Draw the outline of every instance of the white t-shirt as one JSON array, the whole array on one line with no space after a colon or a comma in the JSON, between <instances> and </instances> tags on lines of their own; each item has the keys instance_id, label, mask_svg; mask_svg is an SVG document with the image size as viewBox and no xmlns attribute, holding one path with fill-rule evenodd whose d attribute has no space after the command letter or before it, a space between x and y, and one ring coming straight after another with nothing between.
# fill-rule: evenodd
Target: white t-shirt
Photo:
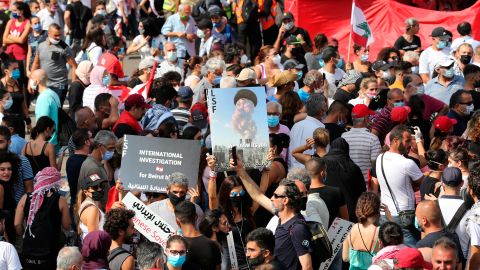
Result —
<instances>
[{"instance_id":1,"label":"white t-shirt","mask_svg":"<svg viewBox=\"0 0 480 270\"><path fill-rule=\"evenodd\" d=\"M478 224L477 224L471 220L469 220L468 223L469 232L470 236L470 245L473 246L480 246L480 225Z\"/></svg>"},{"instance_id":2,"label":"white t-shirt","mask_svg":"<svg viewBox=\"0 0 480 270\"><path fill-rule=\"evenodd\" d=\"M75 58L76 63L79 64L83 59L87 59L92 62L93 66L96 66L100 57L103 53L103 49L94 42L92 42L86 50L86 52L80 51ZM84 57L85 52L88 55Z\"/></svg>"},{"instance_id":3,"label":"white t-shirt","mask_svg":"<svg viewBox=\"0 0 480 270\"><path fill-rule=\"evenodd\" d=\"M161 77L166 73L170 71L175 71L179 73L182 77L183 79L184 73L183 66L184 60L179 58L175 64L172 63L166 60L162 61L156 71L155 78L157 78Z\"/></svg>"},{"instance_id":4,"label":"white t-shirt","mask_svg":"<svg viewBox=\"0 0 480 270\"><path fill-rule=\"evenodd\" d=\"M464 202L461 196L456 197L452 196L448 196L444 195L439 198L438 201L442 215L446 224L448 225L454 216L458 209L462 204ZM470 238L466 230L466 220L470 215L470 210L467 210L455 229L456 234L458 235L463 254L465 258L468 258L468 253L470 246L469 241L470 243Z\"/></svg>"},{"instance_id":5,"label":"white t-shirt","mask_svg":"<svg viewBox=\"0 0 480 270\"><path fill-rule=\"evenodd\" d=\"M466 37L461 37L454 39L451 46L452 54L456 51L459 46L465 43L471 44L474 51L476 47L480 45L480 41L475 40L470 36L464 36Z\"/></svg>"},{"instance_id":6,"label":"white t-shirt","mask_svg":"<svg viewBox=\"0 0 480 270\"><path fill-rule=\"evenodd\" d=\"M52 16L48 8L42 8L36 15L40 20L42 27L42 29L48 31L49 26L53 23L57 23L61 28L63 31L63 24L64 26L63 19L63 14L60 14L61 11L59 7L53 16Z\"/></svg>"},{"instance_id":7,"label":"white t-shirt","mask_svg":"<svg viewBox=\"0 0 480 270\"><path fill-rule=\"evenodd\" d=\"M450 52L450 48L444 48L444 49L440 51L434 50L431 46L424 50L421 54L419 60L419 74L429 74L430 79L431 78L433 73L435 64L441 59L445 57L448 57Z\"/></svg>"},{"instance_id":8,"label":"white t-shirt","mask_svg":"<svg viewBox=\"0 0 480 270\"><path fill-rule=\"evenodd\" d=\"M329 97L332 98L335 93L336 92L338 83L340 82L345 74L345 73L342 69L336 68L334 74L327 72L322 68L318 71L325 74L325 78L328 82L330 91L329 92Z\"/></svg>"},{"instance_id":9,"label":"white t-shirt","mask_svg":"<svg viewBox=\"0 0 480 270\"><path fill-rule=\"evenodd\" d=\"M291 139L289 147L288 156L288 168L299 167L303 169L304 165L295 160L291 153L292 153L294 149L306 143L306 139L312 137L313 133L316 128L323 128L326 126L322 122L315 118L308 116L305 119L299 122L295 123L290 132L290 137ZM304 152L304 154L313 154L313 150L309 150Z\"/></svg>"},{"instance_id":10,"label":"white t-shirt","mask_svg":"<svg viewBox=\"0 0 480 270\"><path fill-rule=\"evenodd\" d=\"M191 85L194 80L198 81L197 82L197 83L201 80L199 79L201 78L196 75L190 74L192 75L190 75L185 79L184 84L186 86L188 86L192 88L193 87Z\"/></svg>"},{"instance_id":11,"label":"white t-shirt","mask_svg":"<svg viewBox=\"0 0 480 270\"><path fill-rule=\"evenodd\" d=\"M18 270L22 269L22 267L16 250L14 246L11 244L7 242L0 241L0 270Z\"/></svg>"},{"instance_id":12,"label":"white t-shirt","mask_svg":"<svg viewBox=\"0 0 480 270\"><path fill-rule=\"evenodd\" d=\"M157 35L159 36L153 38L151 42L151 47L149 42L139 50L138 52L140 55L142 60L143 59L149 57L153 57L152 51L153 52L157 49L161 50L162 44L163 44L167 41L166 40L163 35ZM132 43L136 46L140 45L141 44L145 41L145 39L143 35L138 35L133 39Z\"/></svg>"},{"instance_id":13,"label":"white t-shirt","mask_svg":"<svg viewBox=\"0 0 480 270\"><path fill-rule=\"evenodd\" d=\"M378 156L376 162L376 173L379 184L382 191L381 196L381 202L387 205L392 215L398 216L398 212L395 205L384 178L381 167L381 159L384 155L383 165L385 174L389 185L393 193L400 211L409 210L415 210L415 196L412 185L412 181L416 181L422 178L423 174L413 160L406 158L400 154L394 153L388 151Z\"/></svg>"}]
</instances>

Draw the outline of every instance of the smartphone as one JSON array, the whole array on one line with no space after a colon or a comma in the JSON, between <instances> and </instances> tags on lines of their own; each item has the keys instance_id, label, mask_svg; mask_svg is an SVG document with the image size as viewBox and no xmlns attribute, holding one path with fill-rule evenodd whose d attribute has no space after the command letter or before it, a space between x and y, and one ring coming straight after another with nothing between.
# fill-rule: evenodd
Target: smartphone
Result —
<instances>
[{"instance_id":1,"label":"smartphone","mask_svg":"<svg viewBox=\"0 0 480 270\"><path fill-rule=\"evenodd\" d=\"M234 164L232 165L236 166L237 164L237 157L236 146L233 146L230 150L229 157L230 155L230 158L234 160Z\"/></svg>"}]
</instances>

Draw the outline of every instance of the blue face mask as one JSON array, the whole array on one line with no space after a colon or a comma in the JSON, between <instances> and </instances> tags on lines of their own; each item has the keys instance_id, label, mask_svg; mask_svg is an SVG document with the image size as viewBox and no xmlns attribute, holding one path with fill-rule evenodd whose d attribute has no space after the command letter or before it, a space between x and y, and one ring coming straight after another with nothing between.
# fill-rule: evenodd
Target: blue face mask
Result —
<instances>
[{"instance_id":1,"label":"blue face mask","mask_svg":"<svg viewBox=\"0 0 480 270\"><path fill-rule=\"evenodd\" d=\"M125 50L123 46L122 48L119 49L117 55L124 55L125 54Z\"/></svg>"},{"instance_id":2,"label":"blue face mask","mask_svg":"<svg viewBox=\"0 0 480 270\"><path fill-rule=\"evenodd\" d=\"M420 227L418 221L417 216L416 218L415 216L414 223L415 228L421 232L423 232L423 228Z\"/></svg>"},{"instance_id":3,"label":"blue face mask","mask_svg":"<svg viewBox=\"0 0 480 270\"><path fill-rule=\"evenodd\" d=\"M17 19L20 17L18 13L19 12L12 12L12 18Z\"/></svg>"},{"instance_id":4,"label":"blue face mask","mask_svg":"<svg viewBox=\"0 0 480 270\"><path fill-rule=\"evenodd\" d=\"M297 80L300 80L303 76L303 71L298 71L297 74Z\"/></svg>"},{"instance_id":5,"label":"blue face mask","mask_svg":"<svg viewBox=\"0 0 480 270\"><path fill-rule=\"evenodd\" d=\"M447 44L447 41L439 41L438 45L437 43L437 47L438 49L442 49L446 48Z\"/></svg>"},{"instance_id":6,"label":"blue face mask","mask_svg":"<svg viewBox=\"0 0 480 270\"><path fill-rule=\"evenodd\" d=\"M186 259L186 255L179 255L175 256L168 256L167 261L169 264L176 268L177 267L179 267L183 265Z\"/></svg>"},{"instance_id":7,"label":"blue face mask","mask_svg":"<svg viewBox=\"0 0 480 270\"><path fill-rule=\"evenodd\" d=\"M395 108L396 107L401 107L405 105L406 104L402 101L403 102L396 102L393 104Z\"/></svg>"},{"instance_id":8,"label":"blue face mask","mask_svg":"<svg viewBox=\"0 0 480 270\"><path fill-rule=\"evenodd\" d=\"M104 86L108 86L110 83L110 76L107 76L103 78L102 82Z\"/></svg>"},{"instance_id":9,"label":"blue face mask","mask_svg":"<svg viewBox=\"0 0 480 270\"><path fill-rule=\"evenodd\" d=\"M35 24L33 26L33 30L36 32L40 32L42 29L42 27L40 23Z\"/></svg>"},{"instance_id":10,"label":"blue face mask","mask_svg":"<svg viewBox=\"0 0 480 270\"><path fill-rule=\"evenodd\" d=\"M336 68L340 68L339 69L343 68L344 64L344 62L343 58L340 58L336 64Z\"/></svg>"},{"instance_id":11,"label":"blue face mask","mask_svg":"<svg viewBox=\"0 0 480 270\"><path fill-rule=\"evenodd\" d=\"M113 157L114 153L113 151L106 151L102 156L102 160L108 161L109 160Z\"/></svg>"},{"instance_id":12,"label":"blue face mask","mask_svg":"<svg viewBox=\"0 0 480 270\"><path fill-rule=\"evenodd\" d=\"M453 66L452 67L446 70L443 74L444 77L448 79L449 79L453 78L455 74L454 75L454 71Z\"/></svg>"},{"instance_id":13,"label":"blue face mask","mask_svg":"<svg viewBox=\"0 0 480 270\"><path fill-rule=\"evenodd\" d=\"M213 27L218 28L219 28L223 25L222 24L221 22L216 22L218 23L214 23L213 26Z\"/></svg>"},{"instance_id":14,"label":"blue face mask","mask_svg":"<svg viewBox=\"0 0 480 270\"><path fill-rule=\"evenodd\" d=\"M18 80L20 77L20 70L18 69L14 69L11 74L11 78L15 80Z\"/></svg>"},{"instance_id":15,"label":"blue face mask","mask_svg":"<svg viewBox=\"0 0 480 270\"><path fill-rule=\"evenodd\" d=\"M223 76L216 76L212 83L215 85L220 85L220 81L222 77Z\"/></svg>"},{"instance_id":16,"label":"blue face mask","mask_svg":"<svg viewBox=\"0 0 480 270\"><path fill-rule=\"evenodd\" d=\"M317 58L319 63L320 67L324 67L325 65L325 64L322 58L319 57Z\"/></svg>"},{"instance_id":17,"label":"blue face mask","mask_svg":"<svg viewBox=\"0 0 480 270\"><path fill-rule=\"evenodd\" d=\"M13 101L10 97L5 103L4 108L5 110L9 110L13 104Z\"/></svg>"},{"instance_id":18,"label":"blue face mask","mask_svg":"<svg viewBox=\"0 0 480 270\"><path fill-rule=\"evenodd\" d=\"M279 122L279 116L277 115L268 115L267 117L267 121L268 127L272 128L278 126Z\"/></svg>"},{"instance_id":19,"label":"blue face mask","mask_svg":"<svg viewBox=\"0 0 480 270\"><path fill-rule=\"evenodd\" d=\"M360 56L360 60L363 62L367 62L369 58L369 55L367 54L363 54Z\"/></svg>"}]
</instances>

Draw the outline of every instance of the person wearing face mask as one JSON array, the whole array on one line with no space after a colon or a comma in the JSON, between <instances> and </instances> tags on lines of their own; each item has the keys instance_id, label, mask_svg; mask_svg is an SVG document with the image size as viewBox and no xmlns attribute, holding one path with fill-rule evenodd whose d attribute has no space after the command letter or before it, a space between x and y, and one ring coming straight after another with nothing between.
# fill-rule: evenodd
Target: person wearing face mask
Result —
<instances>
[{"instance_id":1,"label":"person wearing face mask","mask_svg":"<svg viewBox=\"0 0 480 270\"><path fill-rule=\"evenodd\" d=\"M470 119L472 113L474 108L473 103L473 99L470 91L463 90L459 90L452 95L450 101L449 106L450 110L447 114L448 117L456 120L456 124L454 125L452 134L458 136L462 136L467 127L467 124Z\"/></svg>"},{"instance_id":2,"label":"person wearing face mask","mask_svg":"<svg viewBox=\"0 0 480 270\"><path fill-rule=\"evenodd\" d=\"M455 39L454 39L451 45L452 53L456 52L460 45L466 43L470 44L473 48L476 48L479 44L480 46L480 42L476 40L472 37L472 27L470 23L465 21L460 23L457 26L457 31L460 35L461 36Z\"/></svg>"},{"instance_id":3,"label":"person wearing face mask","mask_svg":"<svg viewBox=\"0 0 480 270\"><path fill-rule=\"evenodd\" d=\"M326 35L321 33L317 33L319 34L316 34L313 40L313 51L311 52L306 52L305 57L306 65L309 71L314 69L317 70L323 67L324 65L323 58L322 60L323 54L323 50L328 47L332 47L335 51L336 50L338 49L333 48L333 46L328 46L329 42L329 41Z\"/></svg>"},{"instance_id":4,"label":"person wearing face mask","mask_svg":"<svg viewBox=\"0 0 480 270\"><path fill-rule=\"evenodd\" d=\"M177 48L174 42L166 42L164 45L164 51L165 59L160 63L158 68L156 71L155 78L157 78L161 77L166 73L170 71L174 71L179 73L182 77L182 79L184 78L183 69L184 60L177 55Z\"/></svg>"},{"instance_id":5,"label":"person wearing face mask","mask_svg":"<svg viewBox=\"0 0 480 270\"><path fill-rule=\"evenodd\" d=\"M90 84L84 89L82 97L82 105L90 108L94 111L94 101L97 96L102 93L111 93L107 87L109 83L110 77L105 67L101 66L94 66L90 73L89 78Z\"/></svg>"},{"instance_id":6,"label":"person wearing face mask","mask_svg":"<svg viewBox=\"0 0 480 270\"><path fill-rule=\"evenodd\" d=\"M142 59L155 57L159 63L160 59L163 48L163 45L166 41L164 37L160 33L160 29L154 25L156 22L154 18L148 17L139 22L138 29L139 35L135 37L130 45L127 49L126 54L129 55L136 52L140 53Z\"/></svg>"},{"instance_id":7,"label":"person wearing face mask","mask_svg":"<svg viewBox=\"0 0 480 270\"><path fill-rule=\"evenodd\" d=\"M131 270L135 269L135 259L132 254L123 247L125 245L131 245L133 242L134 231L135 232L133 219L135 215L135 212L131 210L117 208L115 209L111 209L105 216L105 222L103 227L104 231L108 233L112 239L112 243L110 247L109 257L108 258L110 270Z\"/></svg>"},{"instance_id":8,"label":"person wearing face mask","mask_svg":"<svg viewBox=\"0 0 480 270\"><path fill-rule=\"evenodd\" d=\"M189 180L181 173L176 172L170 175L167 185L166 189L168 198L160 201L155 202L149 205L151 210L158 215L161 215L164 220L174 228L174 230L178 230L180 226L176 223L174 208L181 202L185 201L189 186ZM198 228L199 223L203 220L204 214L200 207L196 204L194 204L196 214L198 218L196 220L193 225Z\"/></svg>"},{"instance_id":9,"label":"person wearing face mask","mask_svg":"<svg viewBox=\"0 0 480 270\"><path fill-rule=\"evenodd\" d=\"M325 78L329 85L329 98L332 98L337 90L338 81L339 83L345 75L344 71L338 67L339 63L339 58L338 60L339 55L337 51L330 47L326 47L322 52L322 60L324 64L322 68L318 72L325 74Z\"/></svg>"},{"instance_id":10,"label":"person wearing face mask","mask_svg":"<svg viewBox=\"0 0 480 270\"><path fill-rule=\"evenodd\" d=\"M269 83L272 87L276 87L277 90L275 94L267 97L268 101L274 101L278 102L278 99L285 93L293 90L295 85L295 80L299 77L295 74L289 71L281 71L283 72L277 74L273 77L270 79ZM293 123L293 118L292 121Z\"/></svg>"},{"instance_id":11,"label":"person wearing face mask","mask_svg":"<svg viewBox=\"0 0 480 270\"><path fill-rule=\"evenodd\" d=\"M124 135L138 135L142 131L142 127L139 123L145 114L148 109L152 108L152 106L145 102L145 100L143 96L139 94L131 94L125 101L125 110L121 114L115 125L113 126L112 130L118 138L123 138Z\"/></svg>"},{"instance_id":12,"label":"person wearing face mask","mask_svg":"<svg viewBox=\"0 0 480 270\"><path fill-rule=\"evenodd\" d=\"M194 104L198 102L206 103L206 91L214 87L214 86L218 87L221 79L226 68L225 63L223 60L216 58L210 58L205 64L203 68L202 67L202 72L204 76L195 87L193 90L194 94L193 101Z\"/></svg>"},{"instance_id":13,"label":"person wearing face mask","mask_svg":"<svg viewBox=\"0 0 480 270\"><path fill-rule=\"evenodd\" d=\"M222 10L217 5L213 5L209 7L208 12L213 26L212 31L212 35L215 40L220 42L224 46L233 42L234 42L233 33L233 29L228 25L226 17L222 16Z\"/></svg>"},{"instance_id":14,"label":"person wearing face mask","mask_svg":"<svg viewBox=\"0 0 480 270\"><path fill-rule=\"evenodd\" d=\"M112 35L106 38L107 51L102 54L98 60L99 66L102 66L106 68L109 74L112 74L118 78L116 79L124 78L125 76L122 64L120 60L124 55L124 49L122 40L116 36Z\"/></svg>"},{"instance_id":15,"label":"person wearing face mask","mask_svg":"<svg viewBox=\"0 0 480 270\"><path fill-rule=\"evenodd\" d=\"M117 137L110 131L100 130L96 135L93 141L92 150L89 156L85 160L82 164L79 175L79 179L85 179L89 176L93 174L97 175L103 180L108 180L113 178L113 170L108 162L101 162L110 160L113 156L115 149L117 141ZM107 183L101 187L104 192L94 199L99 202L102 208L105 206L107 199L107 191L110 187ZM82 201L77 199L77 203Z\"/></svg>"},{"instance_id":16,"label":"person wearing face mask","mask_svg":"<svg viewBox=\"0 0 480 270\"><path fill-rule=\"evenodd\" d=\"M353 51L356 57L351 66L350 63L347 63L346 70L350 70L353 66L353 69L359 72L369 72L369 68L371 67L371 63L369 60L369 47L366 47L366 48L356 44L354 44L353 47Z\"/></svg>"},{"instance_id":17,"label":"person wearing face mask","mask_svg":"<svg viewBox=\"0 0 480 270\"><path fill-rule=\"evenodd\" d=\"M274 270L286 270L285 266L274 256L275 244L275 237L271 231L265 228L257 228L248 234L246 240L246 254L249 265L252 269L256 269L261 265L268 265Z\"/></svg>"},{"instance_id":18,"label":"person wearing face mask","mask_svg":"<svg viewBox=\"0 0 480 270\"><path fill-rule=\"evenodd\" d=\"M455 75L461 76L462 77L464 76L463 71L466 65L470 64L472 62L473 52L473 48L470 44L466 43L464 43L457 47L459 48L453 53L455 59L454 68Z\"/></svg>"},{"instance_id":19,"label":"person wearing face mask","mask_svg":"<svg viewBox=\"0 0 480 270\"><path fill-rule=\"evenodd\" d=\"M299 87L303 87L303 80L302 82L304 75L303 70L305 66L305 65L294 59L290 59L284 62L284 70L292 73L296 75L295 85L293 91L298 92Z\"/></svg>"},{"instance_id":20,"label":"person wearing face mask","mask_svg":"<svg viewBox=\"0 0 480 270\"><path fill-rule=\"evenodd\" d=\"M358 98L352 99L347 103L354 105L355 106L361 104L366 105L367 107L374 101L378 100L379 98L378 94L377 81L376 79L372 77L367 77L369 78L363 78L360 84L360 89Z\"/></svg>"},{"instance_id":21,"label":"person wearing face mask","mask_svg":"<svg viewBox=\"0 0 480 270\"><path fill-rule=\"evenodd\" d=\"M197 37L201 39L200 44L199 50L199 54L198 56L202 57L206 56L210 56L214 39L212 33L213 25L211 21L212 20L202 19L197 25L198 28L196 33Z\"/></svg>"},{"instance_id":22,"label":"person wearing face mask","mask_svg":"<svg viewBox=\"0 0 480 270\"><path fill-rule=\"evenodd\" d=\"M417 74L419 73L419 53L415 51L408 51L403 55L402 59L403 61L408 62L412 65L411 69L412 73Z\"/></svg>"},{"instance_id":23,"label":"person wearing face mask","mask_svg":"<svg viewBox=\"0 0 480 270\"><path fill-rule=\"evenodd\" d=\"M81 236L83 240L87 234L94 231L103 229L105 221L105 213L101 209L101 201L104 197L105 190L103 189L108 185L106 179L102 179L100 175L93 173L81 179L79 185L81 189L78 191L76 208L75 207L79 220L78 219L79 228L83 234Z\"/></svg>"},{"instance_id":24,"label":"person wearing face mask","mask_svg":"<svg viewBox=\"0 0 480 270\"><path fill-rule=\"evenodd\" d=\"M186 260L187 254L190 252L188 242L180 235L174 235L169 237L166 244L166 248L165 253L167 256L167 260L164 265L164 270L198 270L199 268L194 264Z\"/></svg>"},{"instance_id":25,"label":"person wearing face mask","mask_svg":"<svg viewBox=\"0 0 480 270\"><path fill-rule=\"evenodd\" d=\"M167 37L169 42L173 42L175 46L178 51L177 54L178 58L184 59L188 59L188 56L195 56L195 42L197 29L196 24L194 20L191 16L192 11L192 7L187 4L179 4L178 7L178 12L171 16L167 18L167 19L161 30L162 34ZM166 55L168 59L168 55L166 54Z\"/></svg>"},{"instance_id":26,"label":"person wearing face mask","mask_svg":"<svg viewBox=\"0 0 480 270\"><path fill-rule=\"evenodd\" d=\"M34 175L35 175L45 167L52 167L57 168L57 164L54 145L48 142L52 136L55 129L55 124L53 120L46 116L42 116L37 120L36 125L32 130L31 136L32 140L26 144L22 151L22 155L24 155L29 161L32 166L32 171Z\"/></svg>"},{"instance_id":27,"label":"person wearing face mask","mask_svg":"<svg viewBox=\"0 0 480 270\"><path fill-rule=\"evenodd\" d=\"M259 85L266 85L267 89L267 96L270 96L276 93L276 88L268 84L269 78L271 78L282 71L281 58L278 52L273 46L269 45L264 45L260 50L258 55L255 59L255 63L259 63L254 66L258 81Z\"/></svg>"},{"instance_id":28,"label":"person wearing face mask","mask_svg":"<svg viewBox=\"0 0 480 270\"><path fill-rule=\"evenodd\" d=\"M296 38L299 43L300 47L293 49L292 53L296 59L302 62L302 64L306 65L305 58L305 54L312 51L312 43L308 32L302 28L296 26L294 18L292 12L285 12L282 16L282 25L279 30L277 38L274 44L274 48L279 52L284 50L283 44L286 44L286 39L292 36L296 37Z\"/></svg>"},{"instance_id":29,"label":"person wearing face mask","mask_svg":"<svg viewBox=\"0 0 480 270\"><path fill-rule=\"evenodd\" d=\"M47 31L43 30L39 17L33 16L30 19L32 27L32 31L28 34L28 48L26 60L26 73L27 77L31 77L31 70L38 46L38 45L46 40L48 36L47 35Z\"/></svg>"},{"instance_id":30,"label":"person wearing face mask","mask_svg":"<svg viewBox=\"0 0 480 270\"><path fill-rule=\"evenodd\" d=\"M480 91L476 90L480 88L480 66L479 66L472 64L468 64L470 65L466 65L463 71L465 82L463 89L468 91L471 93L473 100L474 107L474 111L480 109Z\"/></svg>"},{"instance_id":31,"label":"person wearing face mask","mask_svg":"<svg viewBox=\"0 0 480 270\"><path fill-rule=\"evenodd\" d=\"M311 70L306 74L304 79L303 80L304 86L300 89L297 91L299 97L303 104L305 104L311 94L314 93L318 92L323 93L323 87L325 82L322 73L316 70Z\"/></svg>"},{"instance_id":32,"label":"person wearing face mask","mask_svg":"<svg viewBox=\"0 0 480 270\"><path fill-rule=\"evenodd\" d=\"M433 74L436 69L436 64L438 63L438 59L441 59L449 56L450 52L450 48L447 46L448 40L452 37L448 33L445 28L441 27L436 27L432 32L431 36L432 38L432 45L426 49L420 54L419 63L419 73L424 83L428 82L434 77Z\"/></svg>"},{"instance_id":33,"label":"person wearing face mask","mask_svg":"<svg viewBox=\"0 0 480 270\"><path fill-rule=\"evenodd\" d=\"M354 70L349 70L343 77L341 81L339 82L337 91L335 92L333 96L333 100L342 102L346 104L347 103L351 100L356 98L357 97L356 88L356 82L362 78L362 74Z\"/></svg>"}]
</instances>

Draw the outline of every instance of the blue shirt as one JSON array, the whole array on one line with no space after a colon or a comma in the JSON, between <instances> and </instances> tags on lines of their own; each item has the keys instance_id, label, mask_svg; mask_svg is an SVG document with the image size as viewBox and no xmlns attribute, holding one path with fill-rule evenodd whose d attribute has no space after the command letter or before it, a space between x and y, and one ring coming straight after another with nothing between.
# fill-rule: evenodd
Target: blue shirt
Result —
<instances>
[{"instance_id":1,"label":"blue shirt","mask_svg":"<svg viewBox=\"0 0 480 270\"><path fill-rule=\"evenodd\" d=\"M34 177L32 169L30 163L26 157L21 155L19 156L21 163L20 161L19 176L19 181L15 181L13 185L15 194L15 199L17 203L18 203L21 198L25 193L24 184L24 182L29 180L33 180Z\"/></svg>"},{"instance_id":2,"label":"blue shirt","mask_svg":"<svg viewBox=\"0 0 480 270\"><path fill-rule=\"evenodd\" d=\"M464 78L459 76L455 75L452 80L448 84L446 87L438 81L438 76L430 80L425 87L425 94L433 97L445 103L445 104L449 104L451 96L457 91L463 88L465 82Z\"/></svg>"},{"instance_id":3,"label":"blue shirt","mask_svg":"<svg viewBox=\"0 0 480 270\"><path fill-rule=\"evenodd\" d=\"M163 26L161 31L164 36L167 36L167 33L172 32L180 32L188 34L196 34L197 28L194 19L190 16L186 25L181 21L180 16L177 12L176 14L172 15L168 18ZM176 45L177 53L178 58L185 58L187 51L190 56L195 56L195 42L189 42L186 38L174 37L168 37L168 41L172 42Z\"/></svg>"},{"instance_id":4,"label":"blue shirt","mask_svg":"<svg viewBox=\"0 0 480 270\"><path fill-rule=\"evenodd\" d=\"M452 135L458 136L462 136L465 131L467 127L468 122L468 118L464 116L460 115L454 111L453 110L449 110L449 111L447 114L448 117L457 120L457 122L453 127L453 133Z\"/></svg>"},{"instance_id":5,"label":"blue shirt","mask_svg":"<svg viewBox=\"0 0 480 270\"><path fill-rule=\"evenodd\" d=\"M35 116L37 120L43 116L47 116L52 119L55 123L55 131L52 137L49 142L56 146L58 142L57 138L58 126L58 110L60 106L60 100L57 93L49 88L47 88L38 96L35 109Z\"/></svg>"},{"instance_id":6,"label":"blue shirt","mask_svg":"<svg viewBox=\"0 0 480 270\"><path fill-rule=\"evenodd\" d=\"M9 151L18 155L21 155L23 149L26 144L26 140L18 135L19 134L13 134L11 137L11 142L9 146Z\"/></svg>"},{"instance_id":7,"label":"blue shirt","mask_svg":"<svg viewBox=\"0 0 480 270\"><path fill-rule=\"evenodd\" d=\"M305 92L302 87L297 93L299 97L303 104L306 104L307 99L310 97L310 93Z\"/></svg>"}]
</instances>

